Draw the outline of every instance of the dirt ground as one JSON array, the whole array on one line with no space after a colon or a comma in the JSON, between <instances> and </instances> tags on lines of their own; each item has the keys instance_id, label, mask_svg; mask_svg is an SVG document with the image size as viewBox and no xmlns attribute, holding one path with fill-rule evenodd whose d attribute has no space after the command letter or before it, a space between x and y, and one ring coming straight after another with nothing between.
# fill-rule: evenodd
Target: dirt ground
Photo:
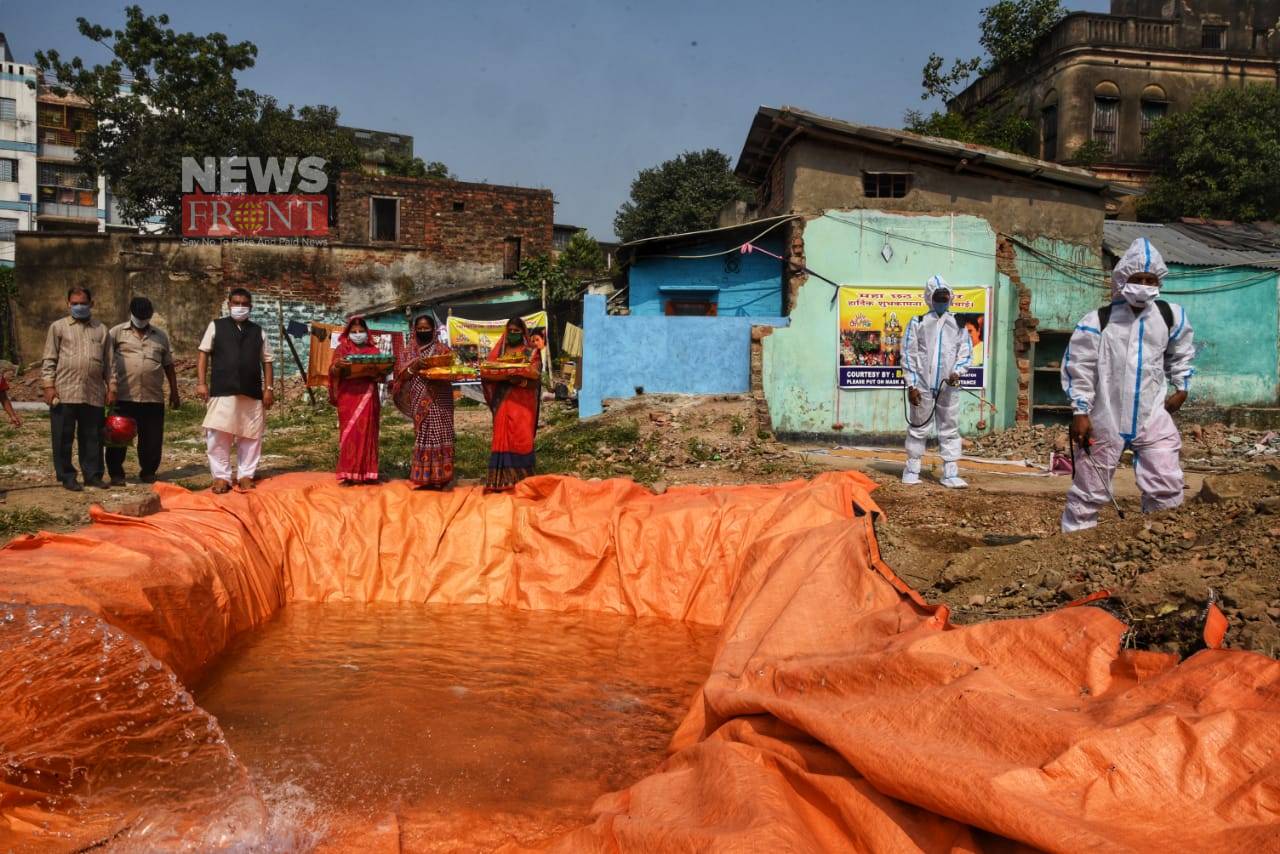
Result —
<instances>
[{"instance_id":1,"label":"dirt ground","mask_svg":"<svg viewBox=\"0 0 1280 854\"><path fill-rule=\"evenodd\" d=\"M841 456L828 449L783 445L756 430L752 401L738 396L706 398L647 396L615 404L603 415L580 423L569 404L544 401L538 441L539 470L587 477L630 477L660 492L675 484L726 484L782 481L842 468L863 470L880 485L874 496L887 514L877 527L881 549L890 566L932 601L948 603L957 622L1036 615L1105 589L1113 595L1102 603L1132 626L1126 644L1187 654L1197 648L1207 603L1215 601L1232 622L1226 643L1276 656L1280 651L1280 440L1270 434L1210 426L1188 429L1183 454L1189 485L1186 504L1177 510L1142 516L1131 470L1121 467L1114 488L1125 519L1108 507L1097 529L1064 537L1057 530L1069 478L1045 475L1049 452L1066 444L1061 428L1024 428L967 442L967 455L1032 462L1007 474L970 467L968 491L941 489L932 470L920 487L902 487L895 449L877 450L868 457ZM85 523L90 503L110 505L144 496L150 488L133 484L121 490L69 493L54 483L50 469L47 414L27 411L23 429L0 428L0 485L8 494L0 509L0 539L36 529L67 530ZM263 475L295 470L331 470L336 460L336 419L330 406L310 406L296 390L270 413ZM203 407L191 402L169 417L162 478L197 490L209 484L199 424ZM478 483L488 462L489 420L486 408L461 400L456 411L459 483ZM385 478L405 477L412 441L411 425L389 405L383 411L381 458Z\"/></svg>"}]
</instances>

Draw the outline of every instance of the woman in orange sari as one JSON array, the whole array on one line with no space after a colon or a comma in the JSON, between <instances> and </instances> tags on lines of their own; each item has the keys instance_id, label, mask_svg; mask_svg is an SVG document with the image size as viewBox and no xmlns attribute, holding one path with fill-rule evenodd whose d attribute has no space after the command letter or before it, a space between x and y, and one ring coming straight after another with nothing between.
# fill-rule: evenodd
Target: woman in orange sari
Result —
<instances>
[{"instance_id":1,"label":"woman in orange sari","mask_svg":"<svg viewBox=\"0 0 1280 854\"><path fill-rule=\"evenodd\" d=\"M512 489L521 480L534 474L535 464L534 446L541 399L541 350L532 343L525 322L517 316L508 321L505 335L490 353L489 362L514 363L523 366L524 370L504 380L483 382L485 397L493 416L493 434L486 491L504 491Z\"/></svg>"},{"instance_id":2,"label":"woman in orange sari","mask_svg":"<svg viewBox=\"0 0 1280 854\"><path fill-rule=\"evenodd\" d=\"M423 359L434 356L452 356L452 349L438 340L436 321L429 315L421 315L414 320L412 339L407 342L396 370L393 397L398 408L414 422L415 436L410 471L410 481L419 488L438 489L448 486L454 479L454 405L452 384L448 382L431 382L418 375Z\"/></svg>"},{"instance_id":3,"label":"woman in orange sari","mask_svg":"<svg viewBox=\"0 0 1280 854\"><path fill-rule=\"evenodd\" d=\"M329 377L329 399L337 408L339 427L339 451L336 477L345 485L377 482L379 478L378 450L380 418L380 402L377 379L348 377L345 370L349 365L347 357L355 355L376 355L381 351L372 342L368 326L361 316L353 316L340 335Z\"/></svg>"}]
</instances>

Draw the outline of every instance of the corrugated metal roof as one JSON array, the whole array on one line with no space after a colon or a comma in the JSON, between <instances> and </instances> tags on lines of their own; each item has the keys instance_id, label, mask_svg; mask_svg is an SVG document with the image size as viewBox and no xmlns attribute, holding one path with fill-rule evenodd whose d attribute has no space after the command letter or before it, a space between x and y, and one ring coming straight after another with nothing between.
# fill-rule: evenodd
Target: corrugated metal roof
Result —
<instances>
[{"instance_id":1,"label":"corrugated metal roof","mask_svg":"<svg viewBox=\"0 0 1280 854\"><path fill-rule=\"evenodd\" d=\"M1117 256L1122 255L1136 238L1147 237L1160 252L1167 263L1211 267L1237 266L1280 270L1280 234L1265 226L1243 226L1234 224L1192 223L1157 224L1117 221L1105 221L1102 245L1106 251Z\"/></svg>"}]
</instances>

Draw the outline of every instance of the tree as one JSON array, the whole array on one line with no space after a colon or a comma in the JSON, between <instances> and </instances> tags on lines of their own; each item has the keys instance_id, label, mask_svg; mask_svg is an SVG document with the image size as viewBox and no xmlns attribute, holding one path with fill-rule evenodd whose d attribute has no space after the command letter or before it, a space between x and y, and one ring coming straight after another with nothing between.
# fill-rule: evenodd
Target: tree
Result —
<instances>
[{"instance_id":1,"label":"tree","mask_svg":"<svg viewBox=\"0 0 1280 854\"><path fill-rule=\"evenodd\" d=\"M975 73L984 74L1002 67L1018 67L1027 64L1034 56L1036 43L1066 15L1059 0L1000 0L982 10L980 42L986 55L963 60L954 60L950 69L944 71L945 58L932 52L922 71L922 100L933 98L950 101L966 86ZM1013 152L1028 152L1034 143L1035 127L1007 98L999 102L958 113L944 109L925 115L919 111L907 111L903 121L907 129L919 133L989 146Z\"/></svg>"},{"instance_id":2,"label":"tree","mask_svg":"<svg viewBox=\"0 0 1280 854\"><path fill-rule=\"evenodd\" d=\"M599 243L584 230L574 234L559 259L558 263L564 271L583 280L594 279L604 271L606 264L604 253Z\"/></svg>"},{"instance_id":3,"label":"tree","mask_svg":"<svg viewBox=\"0 0 1280 854\"><path fill-rule=\"evenodd\" d=\"M516 273L515 280L530 296L541 297L545 283L548 302L554 304L568 301L577 295L577 282L560 264L552 260L549 255L543 254L523 260Z\"/></svg>"},{"instance_id":4,"label":"tree","mask_svg":"<svg viewBox=\"0 0 1280 854\"><path fill-rule=\"evenodd\" d=\"M249 42L231 44L221 32L202 36L174 33L166 15L146 16L138 5L126 8L124 28L115 31L80 18L76 20L80 34L106 47L114 56L109 63L88 68L78 56L65 63L56 51L36 51L36 61L42 73L56 77L55 92L71 92L87 101L98 121L77 149L79 163L93 176L105 175L128 220L140 221L161 215L175 231L179 218L181 162L184 156L199 158L239 153L250 136L260 108L255 93L237 87L235 74L253 66L258 49Z\"/></svg>"},{"instance_id":5,"label":"tree","mask_svg":"<svg viewBox=\"0 0 1280 854\"><path fill-rule=\"evenodd\" d=\"M258 48L248 41L231 44L224 34L175 33L167 15L147 16L139 6L126 7L124 28L115 30L78 18L79 33L105 47L114 55L110 62L88 67L79 56L65 62L57 51L36 51L37 68L56 81L51 87L59 94L70 92L86 100L97 121L77 148L78 163L92 176L104 175L127 220L140 222L153 217L163 218L171 232L180 227L181 167L183 158L245 156L324 157L331 183L341 171L359 165L359 151L351 140L337 131L338 110L325 106L282 107L273 99L237 85L236 74L254 66Z\"/></svg>"},{"instance_id":6,"label":"tree","mask_svg":"<svg viewBox=\"0 0 1280 854\"><path fill-rule=\"evenodd\" d=\"M427 162L418 157L405 157L392 154L387 157L384 167L387 174L404 177L419 178L446 179L456 179L445 163L437 161Z\"/></svg>"},{"instance_id":7,"label":"tree","mask_svg":"<svg viewBox=\"0 0 1280 854\"><path fill-rule=\"evenodd\" d=\"M615 233L625 242L660 235L700 230L715 227L721 210L728 202L751 199L750 191L733 173L728 156L714 148L696 152L686 152L655 167L643 169L632 183L629 200L621 205L614 219Z\"/></svg>"},{"instance_id":8,"label":"tree","mask_svg":"<svg viewBox=\"0 0 1280 854\"><path fill-rule=\"evenodd\" d=\"M935 96L949 101L975 72L987 73L1003 66L1023 65L1033 58L1037 42L1055 26L1066 14L1059 0L1000 0L981 10L980 43L986 51L986 56L954 61L951 70L943 72L944 57L932 52L922 72L923 101Z\"/></svg>"},{"instance_id":9,"label":"tree","mask_svg":"<svg viewBox=\"0 0 1280 854\"><path fill-rule=\"evenodd\" d=\"M1168 221L1183 217L1200 217L1248 222L1280 219L1280 93L1274 87L1254 85L1243 88L1229 87L1199 97L1187 111L1166 116L1155 123L1148 135L1146 155L1156 172L1145 196L1138 201L1138 213L1142 219Z\"/></svg>"}]
</instances>

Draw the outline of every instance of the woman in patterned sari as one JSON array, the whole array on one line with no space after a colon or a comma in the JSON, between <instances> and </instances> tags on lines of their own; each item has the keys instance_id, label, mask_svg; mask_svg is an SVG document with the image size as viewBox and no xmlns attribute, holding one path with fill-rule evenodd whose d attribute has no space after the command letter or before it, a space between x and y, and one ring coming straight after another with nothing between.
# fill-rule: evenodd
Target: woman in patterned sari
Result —
<instances>
[{"instance_id":1,"label":"woman in patterned sari","mask_svg":"<svg viewBox=\"0 0 1280 854\"><path fill-rule=\"evenodd\" d=\"M361 316L351 317L339 338L329 376L329 399L337 408L339 428L337 478L345 485L377 482L379 478L378 452L380 417L380 402L377 379L346 376L347 358L354 355L377 355L380 349L372 342L367 324Z\"/></svg>"},{"instance_id":2,"label":"woman in patterned sari","mask_svg":"<svg viewBox=\"0 0 1280 854\"><path fill-rule=\"evenodd\" d=\"M451 349L438 340L436 321L429 315L421 315L414 320L412 337L406 344L396 371L393 397L398 408L414 422L415 436L409 480L419 488L438 489L448 486L454 480L454 448L455 442L453 389L450 382L429 382L417 374L426 357L452 355Z\"/></svg>"},{"instance_id":3,"label":"woman in patterned sari","mask_svg":"<svg viewBox=\"0 0 1280 854\"><path fill-rule=\"evenodd\" d=\"M505 335L490 353L489 362L508 362L520 365L524 370L501 381L484 381L483 386L485 397L493 416L493 435L486 491L504 491L512 489L519 481L533 474L535 467L534 445L538 420L541 395L541 350L531 342L526 325L520 317L508 321Z\"/></svg>"}]
</instances>

